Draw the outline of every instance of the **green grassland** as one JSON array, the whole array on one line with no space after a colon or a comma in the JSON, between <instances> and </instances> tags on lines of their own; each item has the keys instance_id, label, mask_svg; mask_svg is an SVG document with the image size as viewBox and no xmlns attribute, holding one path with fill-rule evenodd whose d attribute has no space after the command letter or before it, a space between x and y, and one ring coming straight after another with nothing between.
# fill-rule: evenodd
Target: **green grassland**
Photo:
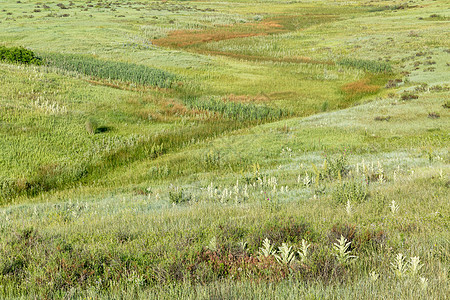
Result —
<instances>
[{"instance_id":1,"label":"green grassland","mask_svg":"<svg viewBox=\"0 0 450 300\"><path fill-rule=\"evenodd\" d=\"M450 292L450 191L450 84L450 7L448 1L245 1L61 1L45 2L4 0L0 5L0 56L21 46L32 51L38 57L24 64L8 56L0 62L0 299L447 299Z\"/></svg>"}]
</instances>

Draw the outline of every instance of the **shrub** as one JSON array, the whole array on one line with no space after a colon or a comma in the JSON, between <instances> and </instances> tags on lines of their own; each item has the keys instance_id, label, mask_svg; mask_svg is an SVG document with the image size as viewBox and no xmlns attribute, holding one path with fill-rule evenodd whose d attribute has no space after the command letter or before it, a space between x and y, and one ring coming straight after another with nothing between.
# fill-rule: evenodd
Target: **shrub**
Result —
<instances>
[{"instance_id":1,"label":"shrub","mask_svg":"<svg viewBox=\"0 0 450 300\"><path fill-rule=\"evenodd\" d=\"M440 118L440 114L435 112L431 112L428 114L428 118L435 119L436 119Z\"/></svg>"},{"instance_id":2,"label":"shrub","mask_svg":"<svg viewBox=\"0 0 450 300\"><path fill-rule=\"evenodd\" d=\"M367 95L371 95L374 94L379 91L380 87L381 86L368 84L368 80L367 79L364 79L346 84L341 88L342 92L345 94L347 99L356 99Z\"/></svg>"},{"instance_id":3,"label":"shrub","mask_svg":"<svg viewBox=\"0 0 450 300\"><path fill-rule=\"evenodd\" d=\"M401 96L401 100L408 101L406 100L418 99L418 95L411 93L407 92L403 92Z\"/></svg>"},{"instance_id":4,"label":"shrub","mask_svg":"<svg viewBox=\"0 0 450 300\"><path fill-rule=\"evenodd\" d=\"M332 194L332 197L334 201L340 204L345 204L348 200L351 203L360 203L367 199L368 195L366 186L362 183L352 181L346 182L342 184L335 188Z\"/></svg>"},{"instance_id":5,"label":"shrub","mask_svg":"<svg viewBox=\"0 0 450 300\"><path fill-rule=\"evenodd\" d=\"M378 116L373 119L376 121L389 121L391 118L391 116Z\"/></svg>"},{"instance_id":6,"label":"shrub","mask_svg":"<svg viewBox=\"0 0 450 300\"><path fill-rule=\"evenodd\" d=\"M335 257L328 247L316 246L313 250L310 258L306 268L302 268L298 270L300 274L295 274L301 278L301 279L309 281L321 281L325 283L332 281L344 281L348 276L349 271L345 266L340 264L336 261Z\"/></svg>"},{"instance_id":7,"label":"shrub","mask_svg":"<svg viewBox=\"0 0 450 300\"><path fill-rule=\"evenodd\" d=\"M337 157L327 160L327 166L326 171L327 175L330 179L337 178L342 178L349 174L350 168L348 162L348 160L345 154L342 154Z\"/></svg>"},{"instance_id":8,"label":"shrub","mask_svg":"<svg viewBox=\"0 0 450 300\"><path fill-rule=\"evenodd\" d=\"M372 229L358 230L356 225L344 223L335 223L331 229L328 234L329 243L333 243L342 236L346 239L351 243L349 250L357 250L359 251L363 249L370 250L376 249L386 241L387 237L385 231L376 229Z\"/></svg>"},{"instance_id":9,"label":"shrub","mask_svg":"<svg viewBox=\"0 0 450 300\"><path fill-rule=\"evenodd\" d=\"M176 187L171 189L173 190L169 191L169 198L171 203L174 204L180 204L185 203L190 201L192 197L191 194L187 193L187 192L180 188Z\"/></svg>"},{"instance_id":10,"label":"shrub","mask_svg":"<svg viewBox=\"0 0 450 300\"><path fill-rule=\"evenodd\" d=\"M395 80L390 80L386 83L385 87L386 89L398 87L399 85L403 83L403 80L401 79L393 79Z\"/></svg>"},{"instance_id":11,"label":"shrub","mask_svg":"<svg viewBox=\"0 0 450 300\"><path fill-rule=\"evenodd\" d=\"M349 242L353 242L354 240L357 236L357 229L355 225L351 224L346 224L336 223L338 224L334 224L330 231L328 235L329 243L333 243L342 236ZM349 250L353 250L355 245L354 244L350 246Z\"/></svg>"},{"instance_id":12,"label":"shrub","mask_svg":"<svg viewBox=\"0 0 450 300\"><path fill-rule=\"evenodd\" d=\"M280 245L283 243L289 243L298 244L303 239L311 241L315 239L316 235L312 227L303 220L294 220L293 217L285 220L268 222L266 225L256 229L248 236L249 244L249 248L257 252L260 246L267 237L274 245Z\"/></svg>"},{"instance_id":13,"label":"shrub","mask_svg":"<svg viewBox=\"0 0 450 300\"><path fill-rule=\"evenodd\" d=\"M37 57L35 53L33 51L26 49L22 47L13 47L7 48L9 47L0 46L0 60L10 62L28 64L34 64L39 65L43 64L41 58Z\"/></svg>"}]
</instances>

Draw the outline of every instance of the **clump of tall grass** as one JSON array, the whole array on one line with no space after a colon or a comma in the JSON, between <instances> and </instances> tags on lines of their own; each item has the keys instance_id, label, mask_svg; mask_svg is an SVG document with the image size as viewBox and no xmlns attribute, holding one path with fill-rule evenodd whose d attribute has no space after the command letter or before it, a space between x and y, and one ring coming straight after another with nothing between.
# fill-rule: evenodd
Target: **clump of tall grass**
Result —
<instances>
[{"instance_id":1,"label":"clump of tall grass","mask_svg":"<svg viewBox=\"0 0 450 300\"><path fill-rule=\"evenodd\" d=\"M169 198L171 203L175 205L176 204L180 204L191 201L192 197L192 195L187 192L183 189L177 186L172 186L169 192Z\"/></svg>"},{"instance_id":2,"label":"clump of tall grass","mask_svg":"<svg viewBox=\"0 0 450 300\"><path fill-rule=\"evenodd\" d=\"M348 176L350 170L350 166L348 164L348 160L345 153L337 157L331 158L325 158L322 165L318 165L312 164L313 172L314 174L310 176L309 172L305 172L305 176L303 180L304 185L309 186L314 183L317 187L321 181L329 180L330 181L337 180L341 181L344 177ZM297 181L300 182L302 177L300 175Z\"/></svg>"},{"instance_id":3,"label":"clump of tall grass","mask_svg":"<svg viewBox=\"0 0 450 300\"><path fill-rule=\"evenodd\" d=\"M185 97L183 100L185 105L190 108L211 111L216 112L229 119L241 121L247 120L250 121L267 121L278 120L284 117L291 115L291 113L285 110L272 108L264 105L246 104L234 102L227 102L217 99L212 98L208 99L201 99L194 97Z\"/></svg>"},{"instance_id":4,"label":"clump of tall grass","mask_svg":"<svg viewBox=\"0 0 450 300\"><path fill-rule=\"evenodd\" d=\"M367 186L361 182L353 181L348 181L350 182L345 182L333 190L332 196L333 200L341 204L345 204L349 202L352 203L360 203L366 200L368 196Z\"/></svg>"},{"instance_id":5,"label":"clump of tall grass","mask_svg":"<svg viewBox=\"0 0 450 300\"><path fill-rule=\"evenodd\" d=\"M26 49L22 47L10 47L0 46L0 61L4 61L16 63L29 64L34 64L38 65L42 64L42 59L36 55L33 51Z\"/></svg>"},{"instance_id":6,"label":"clump of tall grass","mask_svg":"<svg viewBox=\"0 0 450 300\"><path fill-rule=\"evenodd\" d=\"M365 71L375 73L390 73L393 71L391 65L385 62L382 62L370 60L356 59L345 58L340 60L339 61L338 59L337 64L342 66L365 70Z\"/></svg>"},{"instance_id":7,"label":"clump of tall grass","mask_svg":"<svg viewBox=\"0 0 450 300\"><path fill-rule=\"evenodd\" d=\"M87 132L92 135L95 134L96 131L98 127L98 123L94 119L90 118L85 122L85 127Z\"/></svg>"},{"instance_id":8,"label":"clump of tall grass","mask_svg":"<svg viewBox=\"0 0 450 300\"><path fill-rule=\"evenodd\" d=\"M76 72L86 75L106 79L127 81L144 85L149 85L164 88L171 88L175 83L181 81L176 75L162 70L141 65L112 61L106 61L83 55L61 54L51 53L53 54L43 54L42 58L46 65L62 69L67 71Z\"/></svg>"}]
</instances>

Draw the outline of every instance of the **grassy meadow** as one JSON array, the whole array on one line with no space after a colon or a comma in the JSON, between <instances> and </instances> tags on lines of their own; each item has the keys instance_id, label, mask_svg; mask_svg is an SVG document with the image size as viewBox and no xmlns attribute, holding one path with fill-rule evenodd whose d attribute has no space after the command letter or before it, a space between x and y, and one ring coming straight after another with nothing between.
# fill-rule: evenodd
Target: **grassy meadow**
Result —
<instances>
[{"instance_id":1,"label":"grassy meadow","mask_svg":"<svg viewBox=\"0 0 450 300\"><path fill-rule=\"evenodd\" d=\"M45 2L3 0L0 5L0 299L448 299L450 269L450 111L450 7L448 1L323 1L232 0L227 2L203 1L60 1Z\"/></svg>"}]
</instances>

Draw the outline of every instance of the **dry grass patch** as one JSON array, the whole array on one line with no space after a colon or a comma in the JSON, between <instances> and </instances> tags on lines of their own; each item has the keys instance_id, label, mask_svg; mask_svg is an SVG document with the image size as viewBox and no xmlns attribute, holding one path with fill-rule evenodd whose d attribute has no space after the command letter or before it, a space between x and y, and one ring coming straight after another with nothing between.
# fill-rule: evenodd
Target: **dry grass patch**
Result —
<instances>
[{"instance_id":1,"label":"dry grass patch","mask_svg":"<svg viewBox=\"0 0 450 300\"><path fill-rule=\"evenodd\" d=\"M268 95L264 94L256 95L238 95L230 94L225 96L221 99L224 101L236 102L245 103L258 103L267 102L271 100L271 99Z\"/></svg>"},{"instance_id":2,"label":"dry grass patch","mask_svg":"<svg viewBox=\"0 0 450 300\"><path fill-rule=\"evenodd\" d=\"M381 87L382 86L377 85L373 85L369 84L369 79L362 79L357 81L349 83L344 85L341 89L347 99L352 99L362 97L362 96L376 93Z\"/></svg>"},{"instance_id":3,"label":"dry grass patch","mask_svg":"<svg viewBox=\"0 0 450 300\"><path fill-rule=\"evenodd\" d=\"M286 32L283 26L272 20L268 20L258 23L251 23L232 25L224 25L212 29L200 30L177 30L172 32L166 37L160 38L152 41L154 45L172 48L182 48L191 47L199 44L217 41L263 35Z\"/></svg>"}]
</instances>

